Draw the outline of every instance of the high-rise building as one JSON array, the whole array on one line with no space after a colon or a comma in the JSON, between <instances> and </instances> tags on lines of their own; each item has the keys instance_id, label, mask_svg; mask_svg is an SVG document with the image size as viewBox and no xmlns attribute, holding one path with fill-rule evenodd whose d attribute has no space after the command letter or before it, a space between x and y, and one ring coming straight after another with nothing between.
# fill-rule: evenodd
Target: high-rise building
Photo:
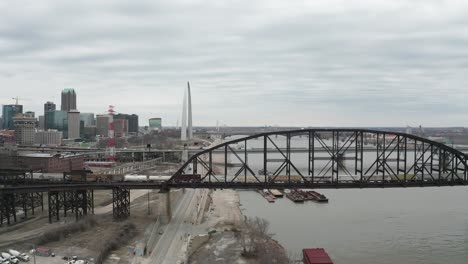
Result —
<instances>
[{"instance_id":1,"label":"high-rise building","mask_svg":"<svg viewBox=\"0 0 468 264\"><path fill-rule=\"evenodd\" d=\"M63 136L63 132L62 131L52 130L49 130L45 131L37 131L35 134L35 144L42 145L53 146L57 146L61 145Z\"/></svg>"},{"instance_id":2,"label":"high-rise building","mask_svg":"<svg viewBox=\"0 0 468 264\"><path fill-rule=\"evenodd\" d=\"M64 89L61 94L61 110L64 111L68 112L68 111L77 109L76 96L75 90L74 89L66 88L68 89Z\"/></svg>"},{"instance_id":3,"label":"high-rise building","mask_svg":"<svg viewBox=\"0 0 468 264\"><path fill-rule=\"evenodd\" d=\"M80 120L84 122L84 126L90 126L94 125L94 113L80 113Z\"/></svg>"},{"instance_id":4,"label":"high-rise building","mask_svg":"<svg viewBox=\"0 0 468 264\"><path fill-rule=\"evenodd\" d=\"M78 110L74 109L73 109L68 112L68 133L67 138L70 139L79 139L80 137L80 113Z\"/></svg>"},{"instance_id":5,"label":"high-rise building","mask_svg":"<svg viewBox=\"0 0 468 264\"><path fill-rule=\"evenodd\" d=\"M4 129L3 128L3 117L0 116L0 130Z\"/></svg>"},{"instance_id":6,"label":"high-rise building","mask_svg":"<svg viewBox=\"0 0 468 264\"><path fill-rule=\"evenodd\" d=\"M162 119L160 118L153 118L149 119L149 129L152 130L161 130L162 128Z\"/></svg>"},{"instance_id":7,"label":"high-rise building","mask_svg":"<svg viewBox=\"0 0 468 264\"><path fill-rule=\"evenodd\" d=\"M56 106L53 102L49 101L47 101L44 105L44 125L43 129L48 129L47 125L52 123L53 118L51 112L56 111Z\"/></svg>"},{"instance_id":8,"label":"high-rise building","mask_svg":"<svg viewBox=\"0 0 468 264\"><path fill-rule=\"evenodd\" d=\"M3 105L2 109L3 119L3 129L10 130L14 130L14 126L13 119L14 118L16 114L22 114L23 112L23 106L21 105Z\"/></svg>"},{"instance_id":9,"label":"high-rise building","mask_svg":"<svg viewBox=\"0 0 468 264\"><path fill-rule=\"evenodd\" d=\"M116 138L119 137L124 137L128 135L128 123L129 123L127 119L115 119L115 116L113 120L114 124L114 134Z\"/></svg>"},{"instance_id":10,"label":"high-rise building","mask_svg":"<svg viewBox=\"0 0 468 264\"><path fill-rule=\"evenodd\" d=\"M119 119L124 119L128 120L128 132L131 133L138 133L139 125L138 115L134 114L122 114L120 113L115 115L114 114L114 118Z\"/></svg>"},{"instance_id":11,"label":"high-rise building","mask_svg":"<svg viewBox=\"0 0 468 264\"><path fill-rule=\"evenodd\" d=\"M181 131L181 140L188 140L192 139L193 135L192 126L192 113L191 94L190 85L188 81L187 85L187 89L185 90L183 104L182 122Z\"/></svg>"},{"instance_id":12,"label":"high-rise building","mask_svg":"<svg viewBox=\"0 0 468 264\"><path fill-rule=\"evenodd\" d=\"M44 115L43 117L42 115L38 117L38 126L39 130L44 130L45 124L45 120Z\"/></svg>"},{"instance_id":13,"label":"high-rise building","mask_svg":"<svg viewBox=\"0 0 468 264\"><path fill-rule=\"evenodd\" d=\"M109 125L110 119L109 115L96 115L96 135L102 136L104 137L108 137L109 131Z\"/></svg>"},{"instance_id":14,"label":"high-rise building","mask_svg":"<svg viewBox=\"0 0 468 264\"><path fill-rule=\"evenodd\" d=\"M55 103L51 102L52 101L47 101L44 105L44 112L50 111L54 111L56 110L56 106Z\"/></svg>"},{"instance_id":15,"label":"high-rise building","mask_svg":"<svg viewBox=\"0 0 468 264\"><path fill-rule=\"evenodd\" d=\"M54 110L56 111L49 111L48 114L48 118L45 122L45 128L48 129L53 129L64 132L63 133L63 137L68 139L68 112L63 111L59 110Z\"/></svg>"},{"instance_id":16,"label":"high-rise building","mask_svg":"<svg viewBox=\"0 0 468 264\"><path fill-rule=\"evenodd\" d=\"M21 114L17 114L13 119L15 131L15 139L17 144L20 145L32 145L34 144L35 136L36 118L31 117Z\"/></svg>"}]
</instances>

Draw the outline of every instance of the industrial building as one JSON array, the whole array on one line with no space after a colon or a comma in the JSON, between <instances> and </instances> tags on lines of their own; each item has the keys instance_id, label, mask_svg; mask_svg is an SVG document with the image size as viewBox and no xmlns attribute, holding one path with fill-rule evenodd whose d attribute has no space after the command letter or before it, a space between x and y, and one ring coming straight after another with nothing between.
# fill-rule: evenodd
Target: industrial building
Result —
<instances>
[{"instance_id":1,"label":"industrial building","mask_svg":"<svg viewBox=\"0 0 468 264\"><path fill-rule=\"evenodd\" d=\"M70 139L79 139L80 137L80 113L78 110L74 109L73 109L68 112L68 133L67 138Z\"/></svg>"},{"instance_id":2,"label":"industrial building","mask_svg":"<svg viewBox=\"0 0 468 264\"><path fill-rule=\"evenodd\" d=\"M0 155L0 169L18 169L18 168L30 170L39 170L43 172L56 173L64 172L68 172L72 170L82 170L84 167L84 156L77 154L60 154L38 153L27 153L23 154L17 153L13 155Z\"/></svg>"},{"instance_id":3,"label":"industrial building","mask_svg":"<svg viewBox=\"0 0 468 264\"><path fill-rule=\"evenodd\" d=\"M68 89L64 89L61 94L61 110L67 112L71 110L77 109L76 94L75 90L70 88L66 88Z\"/></svg>"},{"instance_id":4,"label":"industrial building","mask_svg":"<svg viewBox=\"0 0 468 264\"><path fill-rule=\"evenodd\" d=\"M13 118L14 118L16 114L22 114L23 112L23 106L21 105L15 104L17 105L3 105L2 109L3 119L3 129L9 130L13 130L14 128Z\"/></svg>"},{"instance_id":5,"label":"industrial building","mask_svg":"<svg viewBox=\"0 0 468 264\"><path fill-rule=\"evenodd\" d=\"M35 136L35 129L37 120L35 118L31 117L22 114L18 114L13 118L15 133L15 139L17 144L20 145L32 145L34 144Z\"/></svg>"},{"instance_id":6,"label":"industrial building","mask_svg":"<svg viewBox=\"0 0 468 264\"><path fill-rule=\"evenodd\" d=\"M13 130L0 130L0 145L2 145L4 146L8 144L14 144L15 140L15 136L14 135L15 131Z\"/></svg>"},{"instance_id":7,"label":"industrial building","mask_svg":"<svg viewBox=\"0 0 468 264\"><path fill-rule=\"evenodd\" d=\"M35 135L35 144L46 146L58 146L62 144L63 134L63 132L56 130L49 130L45 131L37 131Z\"/></svg>"}]
</instances>

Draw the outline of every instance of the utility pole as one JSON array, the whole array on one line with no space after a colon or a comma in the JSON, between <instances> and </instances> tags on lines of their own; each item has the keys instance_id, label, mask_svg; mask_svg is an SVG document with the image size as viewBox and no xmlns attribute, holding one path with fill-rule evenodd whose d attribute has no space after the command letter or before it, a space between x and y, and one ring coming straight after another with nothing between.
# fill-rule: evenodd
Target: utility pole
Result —
<instances>
[{"instance_id":1,"label":"utility pole","mask_svg":"<svg viewBox=\"0 0 468 264\"><path fill-rule=\"evenodd\" d=\"M150 200L150 192L148 188L147 192L148 190L147 195L147 201L148 199L147 206L148 206L147 210L147 214L150 215L150 204L149 206Z\"/></svg>"}]
</instances>

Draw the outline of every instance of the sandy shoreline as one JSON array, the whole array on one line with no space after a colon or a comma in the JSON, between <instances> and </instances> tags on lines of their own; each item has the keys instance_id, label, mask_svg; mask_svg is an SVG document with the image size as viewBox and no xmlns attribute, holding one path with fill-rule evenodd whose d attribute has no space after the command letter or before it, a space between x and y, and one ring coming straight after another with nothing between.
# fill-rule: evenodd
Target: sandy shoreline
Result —
<instances>
[{"instance_id":1,"label":"sandy shoreline","mask_svg":"<svg viewBox=\"0 0 468 264\"><path fill-rule=\"evenodd\" d=\"M242 256L243 248L240 237L245 230L245 217L242 213L241 209L239 192L232 190L217 190L210 193L211 201L210 207L205 216L203 223L212 234L206 242L199 246L190 257L190 263L264 263L256 258L245 258ZM275 251L285 255L285 249L273 239L269 238L264 244L267 251Z\"/></svg>"}]
</instances>

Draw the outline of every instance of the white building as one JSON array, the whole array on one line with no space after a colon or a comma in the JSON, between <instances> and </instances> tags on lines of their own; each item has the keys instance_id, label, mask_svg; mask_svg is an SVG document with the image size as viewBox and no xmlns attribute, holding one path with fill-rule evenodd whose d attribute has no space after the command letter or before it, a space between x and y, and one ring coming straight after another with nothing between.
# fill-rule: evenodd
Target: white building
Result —
<instances>
[{"instance_id":1,"label":"white building","mask_svg":"<svg viewBox=\"0 0 468 264\"><path fill-rule=\"evenodd\" d=\"M18 145L33 145L34 143L35 133L35 129L37 120L36 118L30 117L21 114L17 114L13 119L14 126L15 130L15 140Z\"/></svg>"},{"instance_id":2,"label":"white building","mask_svg":"<svg viewBox=\"0 0 468 264\"><path fill-rule=\"evenodd\" d=\"M53 146L57 146L61 145L63 136L63 132L62 131L54 130L49 130L45 131L37 131L35 135L35 144L42 145Z\"/></svg>"},{"instance_id":3,"label":"white building","mask_svg":"<svg viewBox=\"0 0 468 264\"><path fill-rule=\"evenodd\" d=\"M76 139L80 138L80 112L77 110L70 110L68 113L68 139Z\"/></svg>"}]
</instances>

